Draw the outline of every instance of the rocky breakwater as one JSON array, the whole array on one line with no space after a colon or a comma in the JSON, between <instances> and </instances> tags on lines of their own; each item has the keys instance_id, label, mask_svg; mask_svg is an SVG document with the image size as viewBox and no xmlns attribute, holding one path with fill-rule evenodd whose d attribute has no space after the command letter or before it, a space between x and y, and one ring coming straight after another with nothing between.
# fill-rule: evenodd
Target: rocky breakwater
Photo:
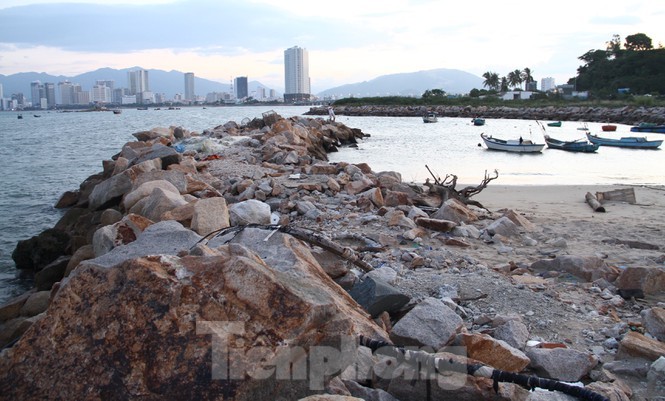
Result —
<instances>
[{"instance_id":1,"label":"rocky breakwater","mask_svg":"<svg viewBox=\"0 0 665 401\"><path fill-rule=\"evenodd\" d=\"M436 374L413 370L412 365L393 356L382 356L357 343L359 336L435 351L445 357L453 346L474 362L509 372L539 375L556 380L585 382L587 388L616 401L658 390L665 374L665 310L618 296L621 290L660 292L665 286L665 271L648 266L621 271L602 260L573 257L552 263L542 256L517 263L504 257L516 243L562 245L513 210L494 213L440 197L423 186L403 183L398 172L375 172L366 164L327 163L326 153L366 137L361 131L321 119L289 118L269 113L241 127L232 121L199 134L175 127L140 132L111 160L103 161L103 171L84 180L79 190L65 193L57 205L68 210L55 227L18 244L13 256L19 269L33 271L36 288L0 307L0 397L6 399L341 399L423 400L430 394L453 399L536 400L538 395L511 383L501 383L496 393L492 379L447 372ZM570 304L592 307L596 317L571 315ZM557 281L555 271L573 276L585 285ZM640 310L644 331L631 331ZM490 259L481 258L483 249L493 251Z\"/></svg>"},{"instance_id":2,"label":"rocky breakwater","mask_svg":"<svg viewBox=\"0 0 665 401\"><path fill-rule=\"evenodd\" d=\"M475 118L481 116L485 118L570 121L609 123L618 123L632 125L644 122L659 124L665 124L665 107L649 107L627 106L616 108L593 106L548 107L468 106L370 106L334 106L335 115L364 116L419 117L430 111L434 111L443 117L452 117ZM305 114L310 115L328 115L327 106L325 107L313 107Z\"/></svg>"}]
</instances>

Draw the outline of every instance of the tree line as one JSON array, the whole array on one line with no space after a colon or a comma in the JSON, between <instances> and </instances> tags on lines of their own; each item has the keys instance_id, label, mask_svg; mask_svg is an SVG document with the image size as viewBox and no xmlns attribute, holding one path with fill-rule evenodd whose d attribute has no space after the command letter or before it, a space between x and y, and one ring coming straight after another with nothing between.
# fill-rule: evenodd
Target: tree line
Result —
<instances>
[{"instance_id":1,"label":"tree line","mask_svg":"<svg viewBox=\"0 0 665 401\"><path fill-rule=\"evenodd\" d=\"M589 91L593 97L602 98L613 98L626 93L642 95L647 94L660 95L665 93L665 49L661 46L657 49L653 48L652 39L642 32L625 37L623 44L619 35L614 35L612 39L608 42L605 50L591 50L578 58L585 63L577 69L577 76L569 79L567 83L574 85L577 91ZM510 89L521 88L521 84L525 82L525 91L529 83L534 81L531 68L515 69L501 78L497 72L488 71L483 74L483 86L494 92L504 92Z\"/></svg>"}]
</instances>

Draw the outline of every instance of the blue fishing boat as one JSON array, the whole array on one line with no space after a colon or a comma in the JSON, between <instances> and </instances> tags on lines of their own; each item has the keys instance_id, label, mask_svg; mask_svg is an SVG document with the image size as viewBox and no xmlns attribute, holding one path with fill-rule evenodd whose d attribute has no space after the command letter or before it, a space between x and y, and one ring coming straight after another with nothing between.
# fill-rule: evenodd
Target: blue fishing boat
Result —
<instances>
[{"instance_id":1,"label":"blue fishing boat","mask_svg":"<svg viewBox=\"0 0 665 401\"><path fill-rule=\"evenodd\" d=\"M661 133L665 133L665 125L660 125L652 123L641 123L636 126L631 127L630 130L632 132L642 132Z\"/></svg>"},{"instance_id":2,"label":"blue fishing boat","mask_svg":"<svg viewBox=\"0 0 665 401\"><path fill-rule=\"evenodd\" d=\"M474 118L473 120L472 118L472 123L476 126L483 126L485 123L485 119L483 118Z\"/></svg>"},{"instance_id":3,"label":"blue fishing boat","mask_svg":"<svg viewBox=\"0 0 665 401\"><path fill-rule=\"evenodd\" d=\"M591 143L584 139L580 139L572 141L563 141L552 138L548 135L544 136L548 149L555 149L576 152L592 153L597 151L600 146L601 145L597 144Z\"/></svg>"},{"instance_id":4,"label":"blue fishing boat","mask_svg":"<svg viewBox=\"0 0 665 401\"><path fill-rule=\"evenodd\" d=\"M588 139L591 143L598 144L602 146L611 146L629 148L656 149L661 146L663 140L649 140L645 137L623 137L619 139L604 138L588 133L586 133Z\"/></svg>"},{"instance_id":5,"label":"blue fishing boat","mask_svg":"<svg viewBox=\"0 0 665 401\"><path fill-rule=\"evenodd\" d=\"M552 127L560 127L562 126L562 122L560 121L555 121L557 122L553 122L547 123L547 126Z\"/></svg>"}]
</instances>

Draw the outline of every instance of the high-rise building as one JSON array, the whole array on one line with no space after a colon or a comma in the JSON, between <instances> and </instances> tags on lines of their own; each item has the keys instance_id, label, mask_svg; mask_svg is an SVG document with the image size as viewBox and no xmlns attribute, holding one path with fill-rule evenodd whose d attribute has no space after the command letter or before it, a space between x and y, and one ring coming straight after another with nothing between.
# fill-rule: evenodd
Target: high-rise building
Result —
<instances>
[{"instance_id":1,"label":"high-rise building","mask_svg":"<svg viewBox=\"0 0 665 401\"><path fill-rule=\"evenodd\" d=\"M556 89L555 79L551 77L541 78L541 90L544 92L550 91Z\"/></svg>"},{"instance_id":2,"label":"high-rise building","mask_svg":"<svg viewBox=\"0 0 665 401\"><path fill-rule=\"evenodd\" d=\"M133 71L128 71L128 86L131 95L136 95L150 90L149 87L148 71L144 70L137 70Z\"/></svg>"},{"instance_id":3,"label":"high-rise building","mask_svg":"<svg viewBox=\"0 0 665 401\"><path fill-rule=\"evenodd\" d=\"M234 81L236 99L242 99L247 98L249 94L248 91L248 82L247 77L236 77Z\"/></svg>"},{"instance_id":4,"label":"high-rise building","mask_svg":"<svg viewBox=\"0 0 665 401\"><path fill-rule=\"evenodd\" d=\"M194 101L196 96L195 93L194 73L190 72L184 74L184 76L185 100L190 101Z\"/></svg>"},{"instance_id":5,"label":"high-rise building","mask_svg":"<svg viewBox=\"0 0 665 401\"><path fill-rule=\"evenodd\" d=\"M30 86L31 90L31 100L34 108L35 107L40 107L42 97L43 98L45 98L44 88L40 81L33 81Z\"/></svg>"},{"instance_id":6,"label":"high-rise building","mask_svg":"<svg viewBox=\"0 0 665 401\"><path fill-rule=\"evenodd\" d=\"M44 91L46 100L47 108L54 108L56 105L56 97L55 84L53 83L44 83Z\"/></svg>"},{"instance_id":7,"label":"high-rise building","mask_svg":"<svg viewBox=\"0 0 665 401\"><path fill-rule=\"evenodd\" d=\"M94 85L91 91L90 100L95 103L100 103L104 104L112 102L112 93L110 88L105 85Z\"/></svg>"},{"instance_id":8,"label":"high-rise building","mask_svg":"<svg viewBox=\"0 0 665 401\"><path fill-rule=\"evenodd\" d=\"M70 81L66 80L58 83L58 88L60 95L60 105L71 105L75 104L75 86Z\"/></svg>"},{"instance_id":9,"label":"high-rise building","mask_svg":"<svg viewBox=\"0 0 665 401\"><path fill-rule=\"evenodd\" d=\"M96 85L102 85L107 87L113 92L115 85L115 81L113 80L97 80L96 83Z\"/></svg>"},{"instance_id":10,"label":"high-rise building","mask_svg":"<svg viewBox=\"0 0 665 401\"><path fill-rule=\"evenodd\" d=\"M308 53L306 49L296 46L285 50L284 55L285 79L285 89L284 98L285 102L305 101L310 99L310 85L309 70Z\"/></svg>"}]
</instances>

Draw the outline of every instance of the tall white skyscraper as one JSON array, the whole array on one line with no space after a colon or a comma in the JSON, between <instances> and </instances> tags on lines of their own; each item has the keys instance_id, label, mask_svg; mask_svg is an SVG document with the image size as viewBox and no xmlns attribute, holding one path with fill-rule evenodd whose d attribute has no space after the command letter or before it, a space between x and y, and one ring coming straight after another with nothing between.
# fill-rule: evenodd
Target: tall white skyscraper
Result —
<instances>
[{"instance_id":1,"label":"tall white skyscraper","mask_svg":"<svg viewBox=\"0 0 665 401\"><path fill-rule=\"evenodd\" d=\"M185 96L185 100L192 101L196 100L195 99L195 94L194 77L194 73L190 72L186 73L185 72L184 78Z\"/></svg>"},{"instance_id":2,"label":"tall white skyscraper","mask_svg":"<svg viewBox=\"0 0 665 401\"><path fill-rule=\"evenodd\" d=\"M311 92L310 87L309 66L308 53L306 49L296 46L285 50L284 55L285 77L285 89L284 98L285 102L305 101L310 99Z\"/></svg>"}]
</instances>

